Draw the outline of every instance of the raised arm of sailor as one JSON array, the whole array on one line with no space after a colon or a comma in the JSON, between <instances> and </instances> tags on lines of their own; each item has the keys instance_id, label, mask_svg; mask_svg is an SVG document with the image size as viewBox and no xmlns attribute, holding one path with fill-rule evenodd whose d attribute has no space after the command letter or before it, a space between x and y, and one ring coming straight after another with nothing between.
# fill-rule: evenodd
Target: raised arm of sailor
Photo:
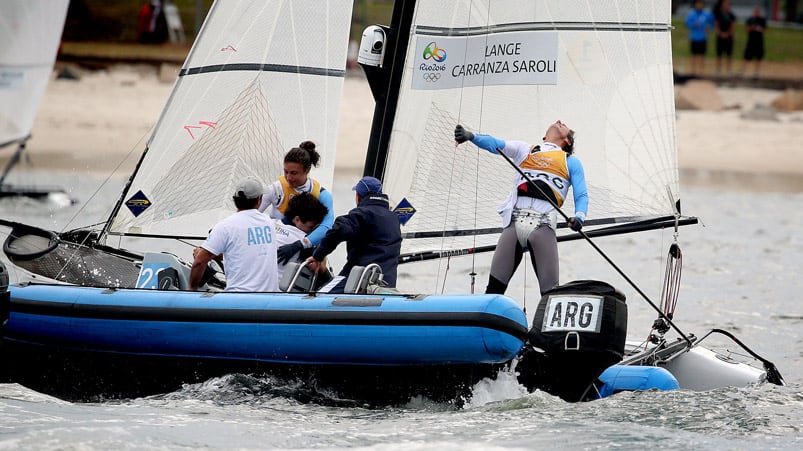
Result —
<instances>
[{"instance_id":1,"label":"raised arm of sailor","mask_svg":"<svg viewBox=\"0 0 803 451\"><path fill-rule=\"evenodd\" d=\"M472 143L489 152L495 154L503 153L510 158L518 165L529 155L530 149L530 144L523 141L506 141L490 135L478 134L473 134Z\"/></svg>"}]
</instances>

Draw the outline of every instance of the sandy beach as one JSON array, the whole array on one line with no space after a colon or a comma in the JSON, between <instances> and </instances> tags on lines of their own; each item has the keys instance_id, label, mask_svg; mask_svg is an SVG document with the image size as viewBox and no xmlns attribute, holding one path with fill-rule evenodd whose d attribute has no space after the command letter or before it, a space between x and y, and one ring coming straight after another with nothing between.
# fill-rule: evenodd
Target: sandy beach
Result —
<instances>
[{"instance_id":1,"label":"sandy beach","mask_svg":"<svg viewBox=\"0 0 803 451\"><path fill-rule=\"evenodd\" d=\"M52 79L45 93L28 146L30 162L19 169L59 170L108 174L116 168L124 174L130 172L143 148L151 129L172 89L170 77L160 77L154 67L120 65L106 71L82 72L79 80ZM769 118L756 118L756 111L762 112L782 92L771 90L718 87L716 91L724 108L719 111L677 110L677 135L681 173L684 183L725 184L736 187L794 190L803 189L803 111L787 113L770 112ZM337 155L338 176L350 176L361 171L374 104L367 82L358 74L345 77ZM7 151L0 155L0 165L12 153ZM764 156L755 159L755 152L759 152Z\"/></svg>"}]
</instances>

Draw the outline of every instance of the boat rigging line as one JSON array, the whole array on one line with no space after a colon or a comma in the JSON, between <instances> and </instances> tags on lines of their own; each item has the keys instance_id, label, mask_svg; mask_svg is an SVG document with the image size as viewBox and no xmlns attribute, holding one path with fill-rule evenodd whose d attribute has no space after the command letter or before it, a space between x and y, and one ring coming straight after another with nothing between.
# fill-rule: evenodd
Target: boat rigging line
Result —
<instances>
[{"instance_id":1,"label":"boat rigging line","mask_svg":"<svg viewBox=\"0 0 803 451\"><path fill-rule=\"evenodd\" d=\"M471 268L469 273L470 281L470 293L475 294L476 276L477 277L475 252L467 252L472 256L471 261ZM463 96L465 85L465 76L460 76L460 84L457 117L457 122L460 123L463 106ZM475 155L474 163L476 171L474 171L475 177L474 182L475 190L478 189L480 182L479 159L479 155ZM474 222L473 227L475 231L477 228L478 202L478 196L475 195L473 209ZM472 15L473 1L469 5L467 13L469 21ZM466 61L468 54L468 45L463 48L463 60ZM472 249L476 248L477 234L472 235ZM490 10L486 17L486 22L485 27L487 30L490 20ZM446 226L442 231L442 238L447 236ZM482 117L482 103L480 106L480 121ZM484 97L484 82L483 84L481 97ZM456 165L452 164L451 166L453 174ZM459 143L455 141L455 151ZM447 257L447 263L450 259L451 255ZM458 154L453 153L453 159ZM487 46L487 33L485 38ZM458 255L465 255L460 252Z\"/></svg>"},{"instance_id":2,"label":"boat rigging line","mask_svg":"<svg viewBox=\"0 0 803 451\"><path fill-rule=\"evenodd\" d=\"M663 311L669 319L673 318L677 306L682 268L682 252L676 241L669 248L660 300ZM657 330L660 334L664 334L669 329L662 318L658 318L653 325L653 330Z\"/></svg>"}]
</instances>

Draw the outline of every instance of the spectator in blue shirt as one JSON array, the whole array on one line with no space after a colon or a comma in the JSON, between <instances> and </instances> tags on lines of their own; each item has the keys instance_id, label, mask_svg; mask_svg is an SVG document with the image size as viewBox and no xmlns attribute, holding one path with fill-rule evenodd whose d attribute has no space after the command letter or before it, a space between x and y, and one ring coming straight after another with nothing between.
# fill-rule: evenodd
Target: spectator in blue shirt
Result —
<instances>
[{"instance_id":1,"label":"spectator in blue shirt","mask_svg":"<svg viewBox=\"0 0 803 451\"><path fill-rule=\"evenodd\" d=\"M694 2L694 7L688 14L685 20L685 25L690 31L690 47L692 56L691 63L691 75L702 75L704 72L705 55L707 50L707 33L713 29L715 21L713 14L709 11L704 9L704 2L700 0Z\"/></svg>"}]
</instances>

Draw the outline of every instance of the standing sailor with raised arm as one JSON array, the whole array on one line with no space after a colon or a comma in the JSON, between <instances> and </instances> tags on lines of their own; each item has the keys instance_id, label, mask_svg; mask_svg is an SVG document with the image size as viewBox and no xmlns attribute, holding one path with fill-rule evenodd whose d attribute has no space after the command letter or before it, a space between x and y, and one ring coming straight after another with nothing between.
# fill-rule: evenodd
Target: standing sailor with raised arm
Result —
<instances>
[{"instance_id":1,"label":"standing sailor with raised arm","mask_svg":"<svg viewBox=\"0 0 803 451\"><path fill-rule=\"evenodd\" d=\"M559 263L556 233L557 215L554 205L561 208L571 186L575 205L575 215L568 220L568 227L578 232L582 227L587 213L588 199L583 166L574 154L574 132L559 120L549 126L541 145L531 145L522 141L507 141L488 135L475 134L466 130L461 124L455 127L455 141L459 144L468 141L494 154L501 152L507 156L527 174L529 181L520 175L516 176L515 187L506 200L497 210L502 217L504 229L498 241L492 261L486 293L504 293L513 274L521 261L524 250L529 250L541 293L545 292L559 283Z\"/></svg>"}]
</instances>

